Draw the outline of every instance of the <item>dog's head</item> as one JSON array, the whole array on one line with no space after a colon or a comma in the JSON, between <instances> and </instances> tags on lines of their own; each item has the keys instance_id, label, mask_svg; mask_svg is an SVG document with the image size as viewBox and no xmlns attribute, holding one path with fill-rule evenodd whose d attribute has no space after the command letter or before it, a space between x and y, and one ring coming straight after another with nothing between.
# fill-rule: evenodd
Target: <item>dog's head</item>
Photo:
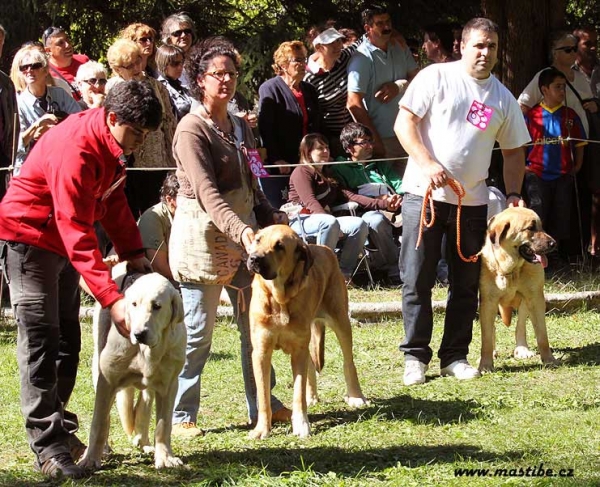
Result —
<instances>
[{"instance_id":1,"label":"dog's head","mask_svg":"<svg viewBox=\"0 0 600 487\"><path fill-rule=\"evenodd\" d=\"M521 207L505 208L505 210L491 218L488 224L488 237L495 249L501 248L515 259L519 257L532 264L541 264L543 260L542 256L556 249L556 242L552 237L543 231L541 220L533 210Z\"/></svg>"},{"instance_id":2,"label":"dog's head","mask_svg":"<svg viewBox=\"0 0 600 487\"><path fill-rule=\"evenodd\" d=\"M125 292L126 314L126 322L130 330L130 340L134 345L138 343L153 348L163 340L163 335L173 329L184 320L184 312L181 297L170 281L156 272L139 277Z\"/></svg>"},{"instance_id":3,"label":"dog's head","mask_svg":"<svg viewBox=\"0 0 600 487\"><path fill-rule=\"evenodd\" d=\"M309 246L289 227L285 225L273 225L263 229L256 234L247 262L247 266L250 271L258 274L267 280L272 280L278 277L286 279L300 268L303 276L307 275L313 263L313 258Z\"/></svg>"}]
</instances>

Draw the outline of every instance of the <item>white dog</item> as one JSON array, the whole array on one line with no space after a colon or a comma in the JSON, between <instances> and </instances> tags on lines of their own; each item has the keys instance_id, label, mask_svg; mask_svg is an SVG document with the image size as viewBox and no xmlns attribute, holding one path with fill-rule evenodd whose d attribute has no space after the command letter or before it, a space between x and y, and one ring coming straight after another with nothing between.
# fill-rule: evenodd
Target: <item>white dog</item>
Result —
<instances>
[{"instance_id":1,"label":"white dog","mask_svg":"<svg viewBox=\"0 0 600 487\"><path fill-rule=\"evenodd\" d=\"M186 331L183 322L183 304L178 292L167 279L156 273L140 276L125 292L127 325L131 332L129 340L120 335L111 322L108 312L97 308L94 320L94 331L95 347L93 368L96 396L88 448L79 465L92 470L100 467L104 448L107 443L110 421L110 408L117 394L117 403L123 427L136 446L147 452L154 450L156 468L182 466L182 461L173 455L170 445L173 409L178 383L178 375L184 365L186 348ZM156 396L156 424L154 449L149 442L149 427L152 403ZM142 391L135 407L134 400L135 388Z\"/></svg>"}]
</instances>

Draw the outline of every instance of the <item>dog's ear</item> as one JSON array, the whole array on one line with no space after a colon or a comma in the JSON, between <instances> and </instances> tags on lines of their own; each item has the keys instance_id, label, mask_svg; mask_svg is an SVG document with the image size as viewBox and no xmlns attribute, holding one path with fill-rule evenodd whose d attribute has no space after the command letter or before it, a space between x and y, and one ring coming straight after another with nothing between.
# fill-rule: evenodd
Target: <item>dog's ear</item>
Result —
<instances>
[{"instance_id":1,"label":"dog's ear","mask_svg":"<svg viewBox=\"0 0 600 487\"><path fill-rule=\"evenodd\" d=\"M492 217L489 222L488 229L489 227L489 235L490 239L494 246L494 247L498 248L501 244L501 242L505 239L508 232L510 228L510 221L507 221L501 228L499 224L494 225L494 217Z\"/></svg>"},{"instance_id":2,"label":"dog's ear","mask_svg":"<svg viewBox=\"0 0 600 487\"><path fill-rule=\"evenodd\" d=\"M181 297L177 291L173 287L172 291L171 302L171 320L170 324L173 329L176 325L184 320L184 312L183 305Z\"/></svg>"},{"instance_id":3,"label":"dog's ear","mask_svg":"<svg viewBox=\"0 0 600 487\"><path fill-rule=\"evenodd\" d=\"M313 264L314 259L311 252L309 246L305 242L300 240L295 251L299 253L298 261L304 261L304 276L308 275L308 273Z\"/></svg>"}]
</instances>

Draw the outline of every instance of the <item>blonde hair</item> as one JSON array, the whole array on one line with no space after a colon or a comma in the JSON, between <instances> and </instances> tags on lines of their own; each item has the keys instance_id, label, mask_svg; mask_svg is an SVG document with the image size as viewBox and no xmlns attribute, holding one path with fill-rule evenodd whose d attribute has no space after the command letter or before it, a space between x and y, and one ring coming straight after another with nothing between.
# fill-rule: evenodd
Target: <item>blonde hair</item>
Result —
<instances>
[{"instance_id":1,"label":"blonde hair","mask_svg":"<svg viewBox=\"0 0 600 487\"><path fill-rule=\"evenodd\" d=\"M48 65L47 55L40 47L33 45L29 45L18 50L13 59L10 72L10 77L18 93L23 91L26 87L26 82L19 68L24 59L28 57L31 58L31 63L36 63L41 62L46 69ZM54 83L46 83L50 85L54 85Z\"/></svg>"},{"instance_id":2,"label":"blonde hair","mask_svg":"<svg viewBox=\"0 0 600 487\"><path fill-rule=\"evenodd\" d=\"M273 54L274 63L272 67L275 73L279 75L283 73L283 66L288 64L290 57L299 52L301 52L303 57L307 57L307 50L305 46L301 41L296 40L294 41L287 41L282 43Z\"/></svg>"},{"instance_id":3,"label":"blonde hair","mask_svg":"<svg viewBox=\"0 0 600 487\"><path fill-rule=\"evenodd\" d=\"M114 72L117 67L127 66L137 61L142 56L140 47L134 41L127 39L118 39L109 47L107 54L107 58L109 65Z\"/></svg>"},{"instance_id":4,"label":"blonde hair","mask_svg":"<svg viewBox=\"0 0 600 487\"><path fill-rule=\"evenodd\" d=\"M96 77L97 78L99 74L103 74L107 78L107 71L105 66L101 63L94 61L88 61L79 67L76 76L75 81L80 82L92 78Z\"/></svg>"}]
</instances>

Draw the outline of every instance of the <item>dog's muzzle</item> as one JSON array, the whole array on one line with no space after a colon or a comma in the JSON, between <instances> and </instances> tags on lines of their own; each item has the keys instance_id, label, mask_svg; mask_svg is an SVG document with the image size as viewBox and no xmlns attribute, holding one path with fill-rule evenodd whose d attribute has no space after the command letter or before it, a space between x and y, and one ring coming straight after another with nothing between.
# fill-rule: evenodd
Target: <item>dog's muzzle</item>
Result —
<instances>
[{"instance_id":1,"label":"dog's muzzle","mask_svg":"<svg viewBox=\"0 0 600 487\"><path fill-rule=\"evenodd\" d=\"M251 254L248 258L247 263L247 267L249 271L259 274L266 280L271 280L276 277L276 273L270 269L266 262L265 256L260 256L255 254Z\"/></svg>"},{"instance_id":2,"label":"dog's muzzle","mask_svg":"<svg viewBox=\"0 0 600 487\"><path fill-rule=\"evenodd\" d=\"M544 245L538 245L535 249L529 244L524 244L519 247L519 253L523 259L530 263L535 264L542 264L542 266L546 268L547 262L545 255L555 250L556 246L556 242L551 238L547 238L544 243Z\"/></svg>"}]
</instances>

